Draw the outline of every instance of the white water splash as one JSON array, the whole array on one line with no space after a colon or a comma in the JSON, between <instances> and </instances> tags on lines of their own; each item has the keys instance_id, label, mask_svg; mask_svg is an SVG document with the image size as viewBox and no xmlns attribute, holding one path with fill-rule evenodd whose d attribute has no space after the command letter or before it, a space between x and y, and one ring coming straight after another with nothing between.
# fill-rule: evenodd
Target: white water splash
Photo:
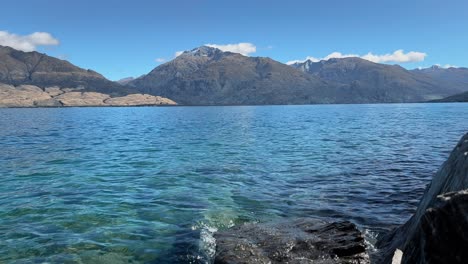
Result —
<instances>
[{"instance_id":1,"label":"white water splash","mask_svg":"<svg viewBox=\"0 0 468 264\"><path fill-rule=\"evenodd\" d=\"M213 263L216 252L216 240L214 234L218 231L218 227L224 228L228 228L234 226L234 220L228 220L227 222L221 223L212 223L200 222L193 226L192 225L192 230L199 230L200 232L199 248L200 252L200 256L198 256L198 259L204 259L207 264Z\"/></svg>"},{"instance_id":2,"label":"white water splash","mask_svg":"<svg viewBox=\"0 0 468 264\"><path fill-rule=\"evenodd\" d=\"M377 241L377 238L378 234L368 229L364 229L364 236L366 247L367 247L368 253L374 253L378 250L377 249L375 245Z\"/></svg>"}]
</instances>

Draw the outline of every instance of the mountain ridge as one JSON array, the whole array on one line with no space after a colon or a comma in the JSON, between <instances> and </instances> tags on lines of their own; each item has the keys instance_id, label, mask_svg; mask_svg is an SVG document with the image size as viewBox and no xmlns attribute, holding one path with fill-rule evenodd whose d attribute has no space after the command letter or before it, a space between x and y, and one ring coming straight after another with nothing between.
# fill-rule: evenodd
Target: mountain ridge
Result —
<instances>
[{"instance_id":1,"label":"mountain ridge","mask_svg":"<svg viewBox=\"0 0 468 264\"><path fill-rule=\"evenodd\" d=\"M203 46L183 53L171 61L158 66L149 73L129 83L130 86L134 86L141 92L152 94L157 93L163 96L168 97L182 104L195 105L208 105L277 104L320 103L320 96L327 96L319 93L315 94L306 93L306 90L312 90L325 85L323 81L311 76L309 76L286 65L268 58L260 57L248 57L237 53L227 52L214 48ZM289 92L281 88L292 86ZM267 85L270 89L261 89Z\"/></svg>"},{"instance_id":2,"label":"mountain ridge","mask_svg":"<svg viewBox=\"0 0 468 264\"><path fill-rule=\"evenodd\" d=\"M445 69L438 67L415 70L407 70L399 65L380 64L356 57L342 58L334 58L317 62L308 61L287 65L267 57L251 57L206 46L202 46L183 52L174 59L156 67L148 73L136 78L125 78L116 82L112 82L93 70L85 70L70 63L38 52L25 52L6 47L0 46L0 84L5 84L3 96L12 96L12 87L32 85L47 93L46 88L57 87L66 92L80 92L75 97L89 98L89 93L103 94L112 97L121 97L136 93L169 98L183 105L258 105L271 104L392 103L421 102L439 100L468 91L468 68L453 68ZM132 97L132 103L137 98L147 97Z\"/></svg>"},{"instance_id":3,"label":"mountain ridge","mask_svg":"<svg viewBox=\"0 0 468 264\"><path fill-rule=\"evenodd\" d=\"M0 107L50 107L73 106L114 106L145 105L177 104L169 99L151 95L139 94L133 89L108 80L100 74L90 69L86 70L76 66L67 61L58 59L39 52L25 52L4 46L0 46Z\"/></svg>"},{"instance_id":4,"label":"mountain ridge","mask_svg":"<svg viewBox=\"0 0 468 264\"><path fill-rule=\"evenodd\" d=\"M430 76L417 74L404 68L399 65L391 65L375 63L358 57L350 57L346 58L334 58L317 62L308 61L293 64L292 66L303 71L327 80L332 80L345 85L356 87L362 91L372 92L385 91L388 102L407 102L426 101L441 98L464 91L463 87L451 84L439 79L435 79ZM465 90L468 90L467 86Z\"/></svg>"},{"instance_id":5,"label":"mountain ridge","mask_svg":"<svg viewBox=\"0 0 468 264\"><path fill-rule=\"evenodd\" d=\"M158 93L187 105L205 105L274 104L307 104L330 103L392 103L421 102L438 99L468 90L446 81L434 79L430 76L416 74L398 65L390 65L374 63L357 57L330 59L326 61L314 62L309 61L288 65L263 57L250 57L235 53L222 51L211 47L203 46L184 52L173 60L160 65L145 75L130 82L129 85L137 88L141 92L152 94ZM292 71L288 67L297 70Z\"/></svg>"},{"instance_id":6,"label":"mountain ridge","mask_svg":"<svg viewBox=\"0 0 468 264\"><path fill-rule=\"evenodd\" d=\"M124 95L132 92L126 87L108 80L100 74L92 70L78 67L65 60L61 60L36 51L28 52L19 51L9 47L4 46L0 46L0 83L16 86L21 85L34 85L42 88L56 86L74 88L82 88L88 91L98 92L102 92L114 95Z\"/></svg>"}]
</instances>

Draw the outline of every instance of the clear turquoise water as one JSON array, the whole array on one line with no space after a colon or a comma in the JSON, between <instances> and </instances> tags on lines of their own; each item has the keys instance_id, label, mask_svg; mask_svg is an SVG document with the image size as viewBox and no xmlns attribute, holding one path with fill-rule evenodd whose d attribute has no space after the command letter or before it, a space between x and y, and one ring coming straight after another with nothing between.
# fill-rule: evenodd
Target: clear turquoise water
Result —
<instances>
[{"instance_id":1,"label":"clear turquoise water","mask_svg":"<svg viewBox=\"0 0 468 264\"><path fill-rule=\"evenodd\" d=\"M209 262L214 247L211 232L247 221L265 221L284 217L311 216L332 220L349 219L364 229L379 232L406 221L413 211L426 185L458 140L468 129L468 104L394 104L386 105L259 106L229 107L19 109L0 109L0 263L188 263Z\"/></svg>"}]
</instances>

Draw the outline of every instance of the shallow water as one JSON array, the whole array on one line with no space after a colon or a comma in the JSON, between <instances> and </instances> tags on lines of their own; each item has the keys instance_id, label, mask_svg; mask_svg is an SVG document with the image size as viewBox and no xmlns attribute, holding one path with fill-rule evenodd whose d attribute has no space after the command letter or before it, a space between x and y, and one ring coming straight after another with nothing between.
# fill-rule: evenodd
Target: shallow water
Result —
<instances>
[{"instance_id":1,"label":"shallow water","mask_svg":"<svg viewBox=\"0 0 468 264\"><path fill-rule=\"evenodd\" d=\"M211 235L214 231L247 221L265 221L283 217L310 216L333 220L347 219L375 233L406 221L415 209L425 187L461 136L468 130L468 104L391 104L385 105L254 106L224 107L13 109L0 109L0 263L188 263L209 262L214 245Z\"/></svg>"}]
</instances>

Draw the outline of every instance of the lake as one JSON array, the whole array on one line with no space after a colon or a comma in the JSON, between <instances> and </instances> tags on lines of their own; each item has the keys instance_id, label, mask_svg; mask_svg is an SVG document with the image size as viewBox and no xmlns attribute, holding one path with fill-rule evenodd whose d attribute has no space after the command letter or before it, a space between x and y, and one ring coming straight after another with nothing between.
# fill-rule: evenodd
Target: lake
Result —
<instances>
[{"instance_id":1,"label":"lake","mask_svg":"<svg viewBox=\"0 0 468 264\"><path fill-rule=\"evenodd\" d=\"M0 109L0 263L210 263L215 244L212 233L247 221L266 221L292 217L316 217L327 220L349 220L357 224L370 241L380 232L405 222L415 210L424 189L462 135L468 131L468 104L446 104L317 105L299 106L168 107Z\"/></svg>"}]
</instances>

